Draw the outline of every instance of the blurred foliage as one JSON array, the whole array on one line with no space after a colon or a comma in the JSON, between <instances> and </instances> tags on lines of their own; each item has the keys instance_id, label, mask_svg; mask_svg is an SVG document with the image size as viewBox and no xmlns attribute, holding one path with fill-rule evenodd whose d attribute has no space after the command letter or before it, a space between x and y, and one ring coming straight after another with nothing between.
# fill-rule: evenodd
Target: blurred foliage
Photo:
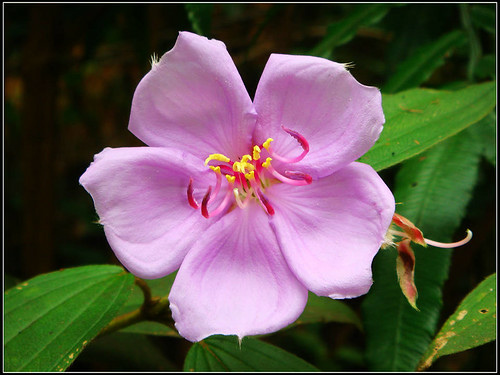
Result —
<instances>
[{"instance_id":1,"label":"blurred foliage","mask_svg":"<svg viewBox=\"0 0 500 375\"><path fill-rule=\"evenodd\" d=\"M34 4L4 4L4 195L4 257L5 283L11 286L32 276L66 267L117 262L99 226L91 198L77 182L95 154L105 147L140 146L141 142L126 130L134 88L149 69L149 58L154 53L161 55L173 46L180 30L194 31L225 42L252 97L269 53L319 54L340 62L353 62L352 74L362 83L383 88L391 82L393 93L401 88L420 87L454 90L496 78L496 4L410 3L390 5L366 4L237 3L195 4ZM459 231L468 226L474 233L474 239L466 248L451 251L449 277L444 283L439 327L453 313L463 297L495 270L496 192L496 117L493 112L469 130L468 135L480 145L481 158L475 167L476 181L470 185L470 197ZM69 371L135 370L182 370L191 343L174 338L145 336L132 333L120 333L94 341L71 367ZM372 368L365 356L366 336L351 324L317 323L297 326L262 338L304 359L324 371L366 371ZM496 354L494 342L471 350L439 358L430 369L440 371L490 371L495 369ZM395 79L400 79L404 65L418 60L422 70L396 89ZM392 189L400 166L396 165L379 173ZM361 315L363 297L345 302ZM436 53L429 63L419 57L426 48ZM405 174L415 161L409 161L401 173ZM142 355L136 348L143 345L149 349Z\"/></svg>"}]
</instances>

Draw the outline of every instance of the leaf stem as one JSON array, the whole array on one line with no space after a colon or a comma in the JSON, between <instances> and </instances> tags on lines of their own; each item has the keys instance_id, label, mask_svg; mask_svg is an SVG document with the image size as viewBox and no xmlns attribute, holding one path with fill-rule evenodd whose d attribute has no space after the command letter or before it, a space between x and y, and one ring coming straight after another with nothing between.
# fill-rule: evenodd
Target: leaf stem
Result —
<instances>
[{"instance_id":1,"label":"leaf stem","mask_svg":"<svg viewBox=\"0 0 500 375\"><path fill-rule=\"evenodd\" d=\"M101 337L124 328L142 321L155 321L168 326L175 331L175 327L169 306L168 297L152 297L151 291L148 284L142 279L135 277L135 283L141 290L143 292L144 298L143 304L135 310L116 317L105 327L101 330L97 337Z\"/></svg>"}]
</instances>

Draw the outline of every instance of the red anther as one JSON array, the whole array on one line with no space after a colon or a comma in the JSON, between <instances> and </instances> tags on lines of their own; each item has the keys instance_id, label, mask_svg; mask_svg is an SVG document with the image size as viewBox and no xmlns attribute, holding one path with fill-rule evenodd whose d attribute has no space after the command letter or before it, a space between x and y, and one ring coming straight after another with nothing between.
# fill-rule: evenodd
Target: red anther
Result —
<instances>
[{"instance_id":1,"label":"red anther","mask_svg":"<svg viewBox=\"0 0 500 375\"><path fill-rule=\"evenodd\" d=\"M188 201L191 207L197 209L200 207L193 195L193 188L192 183L193 185L193 180L191 177L189 183L187 190L187 195Z\"/></svg>"},{"instance_id":2,"label":"red anther","mask_svg":"<svg viewBox=\"0 0 500 375\"><path fill-rule=\"evenodd\" d=\"M285 127L286 126L282 125L282 129L297 140L303 149L304 151L308 152L309 150L309 145L307 141L304 136L303 136L299 133L295 131Z\"/></svg>"},{"instance_id":3,"label":"red anther","mask_svg":"<svg viewBox=\"0 0 500 375\"><path fill-rule=\"evenodd\" d=\"M284 174L288 177L294 180L303 180L307 182L307 184L311 184L312 182L312 177L308 174L298 171L285 171Z\"/></svg>"},{"instance_id":4,"label":"red anther","mask_svg":"<svg viewBox=\"0 0 500 375\"><path fill-rule=\"evenodd\" d=\"M260 190L257 190L257 194L259 199L264 206L266 210L269 215L274 215L275 212L269 201L263 194Z\"/></svg>"},{"instance_id":5,"label":"red anther","mask_svg":"<svg viewBox=\"0 0 500 375\"><path fill-rule=\"evenodd\" d=\"M212 186L209 186L209 187L202 201L201 208L201 212L204 217L208 219L209 217L209 215L207 205L210 198L211 190L212 190Z\"/></svg>"},{"instance_id":6,"label":"red anther","mask_svg":"<svg viewBox=\"0 0 500 375\"><path fill-rule=\"evenodd\" d=\"M426 243L422 233L411 221L401 215L394 213L392 220L395 225L399 226L412 241L422 246L426 246Z\"/></svg>"},{"instance_id":7,"label":"red anther","mask_svg":"<svg viewBox=\"0 0 500 375\"><path fill-rule=\"evenodd\" d=\"M225 174L233 175L233 169L230 167L226 165L222 165L220 164L216 166L220 167L222 173L223 172Z\"/></svg>"}]
</instances>

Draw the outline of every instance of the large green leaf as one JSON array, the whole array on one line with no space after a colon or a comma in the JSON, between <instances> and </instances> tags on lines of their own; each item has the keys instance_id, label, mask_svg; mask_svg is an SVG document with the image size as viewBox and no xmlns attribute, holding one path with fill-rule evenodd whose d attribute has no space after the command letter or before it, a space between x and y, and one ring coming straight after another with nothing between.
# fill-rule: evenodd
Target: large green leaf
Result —
<instances>
[{"instance_id":1,"label":"large green leaf","mask_svg":"<svg viewBox=\"0 0 500 375\"><path fill-rule=\"evenodd\" d=\"M104 265L100 266L86 266L63 270L35 277L5 292L4 328L5 370L10 371L62 371L68 367L84 348L115 316L130 293L134 278L119 266Z\"/></svg>"},{"instance_id":2,"label":"large green leaf","mask_svg":"<svg viewBox=\"0 0 500 375\"><path fill-rule=\"evenodd\" d=\"M176 330L173 329L164 324L158 322L152 321L143 321L126 327L120 330L119 332L129 333L150 335L157 336L181 337Z\"/></svg>"},{"instance_id":3,"label":"large green leaf","mask_svg":"<svg viewBox=\"0 0 500 375\"><path fill-rule=\"evenodd\" d=\"M483 156L494 166L496 165L496 144L497 136L496 115L495 111L492 111L484 118L471 128L472 134L476 138L477 142L481 144L482 152Z\"/></svg>"},{"instance_id":4,"label":"large green leaf","mask_svg":"<svg viewBox=\"0 0 500 375\"><path fill-rule=\"evenodd\" d=\"M496 86L495 81L481 84L473 85L457 91L445 91L422 89L414 89L392 95L383 95L383 106L386 123L378 141L359 161L369 164L378 171L396 164L420 153L482 119L494 108L496 101Z\"/></svg>"},{"instance_id":5,"label":"large green leaf","mask_svg":"<svg viewBox=\"0 0 500 375\"><path fill-rule=\"evenodd\" d=\"M361 321L357 314L347 305L343 302L326 297L319 297L312 293L309 293L308 301L304 311L293 325L300 324L322 322L324 323L329 322L350 323L356 325L357 328L362 329Z\"/></svg>"},{"instance_id":6,"label":"large green leaf","mask_svg":"<svg viewBox=\"0 0 500 375\"><path fill-rule=\"evenodd\" d=\"M274 372L284 371L295 372L305 372L318 371L318 369L312 365L298 357L277 347L254 338L247 337L243 339L240 345L236 336L229 336L215 335L193 345L189 351L185 360L184 367L184 371L236 371L241 372L245 371Z\"/></svg>"},{"instance_id":7,"label":"large green leaf","mask_svg":"<svg viewBox=\"0 0 500 375\"><path fill-rule=\"evenodd\" d=\"M467 350L494 340L496 339L496 273L488 277L471 292L460 304L454 314L450 316L432 342L423 356L421 363L418 368L420 370L426 369L439 357Z\"/></svg>"},{"instance_id":8,"label":"large green leaf","mask_svg":"<svg viewBox=\"0 0 500 375\"><path fill-rule=\"evenodd\" d=\"M309 53L309 54L321 57L330 58L333 50L336 47L346 43L354 37L361 26L368 26L376 23L382 19L393 5L394 4L360 4L355 7L353 11L340 21L334 23L328 26L327 33L321 42L313 49Z\"/></svg>"},{"instance_id":9,"label":"large green leaf","mask_svg":"<svg viewBox=\"0 0 500 375\"><path fill-rule=\"evenodd\" d=\"M425 45L420 48L408 59L399 65L396 72L387 82L382 90L385 93L393 93L407 89L417 87L426 81L436 69L444 64L444 59L452 49L466 42L466 37L462 31L456 30L444 35L437 40Z\"/></svg>"},{"instance_id":10,"label":"large green leaf","mask_svg":"<svg viewBox=\"0 0 500 375\"><path fill-rule=\"evenodd\" d=\"M408 304L399 287L396 276L396 249L381 250L374 260L373 269L374 283L362 306L363 319L367 343L367 360L372 371L413 371L434 336L442 304L442 287L447 276L452 251L466 251L466 247L453 250L430 247L425 248L412 244L416 256L415 282L419 295L416 303L420 311L416 311ZM480 155L480 148L468 129L460 134L434 147L420 157L411 159L404 164L396 177L395 196L398 212L416 224L423 232L425 237L440 241L450 241L462 218L477 178Z\"/></svg>"}]
</instances>

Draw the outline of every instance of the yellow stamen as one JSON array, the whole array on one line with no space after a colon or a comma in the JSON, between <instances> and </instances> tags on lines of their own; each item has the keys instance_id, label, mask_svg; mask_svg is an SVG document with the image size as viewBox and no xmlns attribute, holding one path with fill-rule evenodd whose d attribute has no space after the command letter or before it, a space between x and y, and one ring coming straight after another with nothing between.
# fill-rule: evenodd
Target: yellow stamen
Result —
<instances>
[{"instance_id":1,"label":"yellow stamen","mask_svg":"<svg viewBox=\"0 0 500 375\"><path fill-rule=\"evenodd\" d=\"M244 163L244 168L247 170L251 171L255 170L255 166L252 164L248 163Z\"/></svg>"},{"instance_id":2,"label":"yellow stamen","mask_svg":"<svg viewBox=\"0 0 500 375\"><path fill-rule=\"evenodd\" d=\"M267 157L265 162L263 164L262 162L262 166L265 168L268 168L270 166L272 158L271 157Z\"/></svg>"},{"instance_id":3,"label":"yellow stamen","mask_svg":"<svg viewBox=\"0 0 500 375\"><path fill-rule=\"evenodd\" d=\"M259 160L260 158L260 154L261 150L259 146L255 145L253 148L253 159L255 160Z\"/></svg>"},{"instance_id":4,"label":"yellow stamen","mask_svg":"<svg viewBox=\"0 0 500 375\"><path fill-rule=\"evenodd\" d=\"M244 173L244 166L239 162L234 162L233 165L233 171L237 172L241 172Z\"/></svg>"},{"instance_id":5,"label":"yellow stamen","mask_svg":"<svg viewBox=\"0 0 500 375\"><path fill-rule=\"evenodd\" d=\"M254 180L255 180L254 171L250 171L249 173L245 174L245 178L251 181Z\"/></svg>"},{"instance_id":6,"label":"yellow stamen","mask_svg":"<svg viewBox=\"0 0 500 375\"><path fill-rule=\"evenodd\" d=\"M241 163L246 164L247 162L252 160L252 157L250 155L246 154L247 155L243 155L243 157L241 159Z\"/></svg>"},{"instance_id":7,"label":"yellow stamen","mask_svg":"<svg viewBox=\"0 0 500 375\"><path fill-rule=\"evenodd\" d=\"M263 147L267 150L269 150L270 143L274 140L272 138L268 138L263 144Z\"/></svg>"},{"instance_id":8,"label":"yellow stamen","mask_svg":"<svg viewBox=\"0 0 500 375\"><path fill-rule=\"evenodd\" d=\"M225 176L227 180L230 184L234 184L235 180L235 176L225 175Z\"/></svg>"},{"instance_id":9,"label":"yellow stamen","mask_svg":"<svg viewBox=\"0 0 500 375\"><path fill-rule=\"evenodd\" d=\"M231 159L222 154L210 154L205 161L205 166L212 160L216 160L224 162L229 162L230 160Z\"/></svg>"},{"instance_id":10,"label":"yellow stamen","mask_svg":"<svg viewBox=\"0 0 500 375\"><path fill-rule=\"evenodd\" d=\"M215 167L213 166L210 166L208 167L216 173L219 174L222 172L220 172L220 168L219 166Z\"/></svg>"},{"instance_id":11,"label":"yellow stamen","mask_svg":"<svg viewBox=\"0 0 500 375\"><path fill-rule=\"evenodd\" d=\"M252 171L256 168L251 164L246 162L234 162L233 165L233 171L242 173L246 174L246 170Z\"/></svg>"}]
</instances>

